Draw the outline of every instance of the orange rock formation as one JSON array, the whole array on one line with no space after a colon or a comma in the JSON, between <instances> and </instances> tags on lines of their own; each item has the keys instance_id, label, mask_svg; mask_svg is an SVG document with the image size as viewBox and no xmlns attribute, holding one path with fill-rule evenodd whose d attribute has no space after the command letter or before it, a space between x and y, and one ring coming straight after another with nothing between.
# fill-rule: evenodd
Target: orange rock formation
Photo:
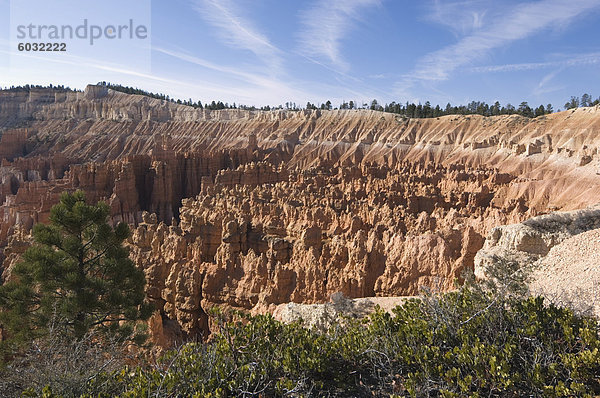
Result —
<instances>
[{"instance_id":1,"label":"orange rock formation","mask_svg":"<svg viewBox=\"0 0 600 398\"><path fill-rule=\"evenodd\" d=\"M338 291L350 297L413 295L424 285L449 290L464 268L472 268L475 255L494 226L518 222L553 209L578 209L599 201L600 108L585 108L529 119L517 116L454 116L416 120L373 111L207 111L91 86L84 93L36 91L26 94L0 91L0 179L0 247L6 247L2 257L5 277L25 245L27 231L37 222L45 221L52 206L64 190L84 189L91 201L105 200L111 205L113 222L126 221L135 229L130 242L133 260L147 273L148 295L158 310L151 323L157 341L207 332L207 309L216 304L258 311L271 311L277 304L323 302Z\"/></svg>"}]
</instances>

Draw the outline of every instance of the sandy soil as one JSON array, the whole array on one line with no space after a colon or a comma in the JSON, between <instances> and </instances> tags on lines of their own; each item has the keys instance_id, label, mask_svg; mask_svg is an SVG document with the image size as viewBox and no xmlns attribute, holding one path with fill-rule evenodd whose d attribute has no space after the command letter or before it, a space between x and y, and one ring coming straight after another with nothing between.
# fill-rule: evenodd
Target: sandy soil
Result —
<instances>
[{"instance_id":1,"label":"sandy soil","mask_svg":"<svg viewBox=\"0 0 600 398\"><path fill-rule=\"evenodd\" d=\"M575 236L564 241L560 244L552 248L548 254L538 262L530 287L532 293L543 295L556 304L568 305L581 312L593 314L600 317L600 229L595 229Z\"/></svg>"}]
</instances>

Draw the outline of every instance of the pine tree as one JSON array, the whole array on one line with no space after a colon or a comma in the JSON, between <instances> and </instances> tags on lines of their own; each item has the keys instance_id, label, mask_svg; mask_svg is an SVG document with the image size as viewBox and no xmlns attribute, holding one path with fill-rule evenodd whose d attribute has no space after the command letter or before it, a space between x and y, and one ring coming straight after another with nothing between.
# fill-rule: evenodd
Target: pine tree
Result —
<instances>
[{"instance_id":1,"label":"pine tree","mask_svg":"<svg viewBox=\"0 0 600 398\"><path fill-rule=\"evenodd\" d=\"M566 102L564 106L566 110L578 108L580 105L580 101L579 97L572 96L570 100L567 102Z\"/></svg>"},{"instance_id":2,"label":"pine tree","mask_svg":"<svg viewBox=\"0 0 600 398\"><path fill-rule=\"evenodd\" d=\"M500 113L501 106L499 102L497 100L491 108L491 112L492 116L498 116Z\"/></svg>"},{"instance_id":3,"label":"pine tree","mask_svg":"<svg viewBox=\"0 0 600 398\"><path fill-rule=\"evenodd\" d=\"M113 228L107 223L109 208L105 202L99 202L95 205L86 204L84 192L78 191L72 194L64 193L59 203L51 209L49 225L37 224L33 231L35 243L23 255L23 260L14 267L11 280L0 287L0 323L14 341L25 342L42 334L51 320L55 326L60 324L76 338L80 338L93 328L104 332L117 333L123 336L131 336L135 322L149 317L152 309L145 302L144 284L145 280L143 272L137 269L129 257L129 250L122 244L131 232L124 222Z\"/></svg>"},{"instance_id":4,"label":"pine tree","mask_svg":"<svg viewBox=\"0 0 600 398\"><path fill-rule=\"evenodd\" d=\"M539 107L535 109L534 114L535 117L542 116L546 114L546 110L544 106L545 105L540 105Z\"/></svg>"},{"instance_id":5,"label":"pine tree","mask_svg":"<svg viewBox=\"0 0 600 398\"><path fill-rule=\"evenodd\" d=\"M592 97L590 94L585 93L581 96L580 105L580 106L585 107L591 106L592 102L593 102Z\"/></svg>"},{"instance_id":6,"label":"pine tree","mask_svg":"<svg viewBox=\"0 0 600 398\"><path fill-rule=\"evenodd\" d=\"M533 117L533 112L526 101L524 101L519 105L518 112L519 114L526 117Z\"/></svg>"}]
</instances>

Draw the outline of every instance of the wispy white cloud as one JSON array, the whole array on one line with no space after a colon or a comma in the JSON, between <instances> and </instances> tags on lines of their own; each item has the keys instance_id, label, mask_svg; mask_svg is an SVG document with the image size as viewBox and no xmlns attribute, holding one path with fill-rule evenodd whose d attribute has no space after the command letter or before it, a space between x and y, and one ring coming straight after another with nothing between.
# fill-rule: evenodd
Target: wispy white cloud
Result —
<instances>
[{"instance_id":1,"label":"wispy white cloud","mask_svg":"<svg viewBox=\"0 0 600 398\"><path fill-rule=\"evenodd\" d=\"M261 61L260 65L248 58L244 63L236 62L226 65L216 60L199 57L188 50L177 49L171 45L153 48L154 51L207 69L213 72L213 76L228 87L236 86L243 87L237 97L243 96L245 101L256 103L261 98L273 98L316 101L329 99L335 101L332 94L343 98L375 95L378 90L365 86L361 80L339 68L339 63L332 62L328 57L323 58L320 51L308 51L304 47L290 51L284 51L278 48L270 41L262 27L258 28L247 15L244 4L233 0L190 0L194 10L215 29L215 33L224 44L233 48L252 51ZM301 14L304 35L303 39L310 43L311 48L330 41L337 48L343 36L351 30L355 22L360 21L358 13L360 8L375 4L380 4L380 0L352 0L327 2L322 0L317 0L311 9ZM305 60L333 72L332 78L318 82L305 80L290 71L284 61L294 59ZM309 36L316 32L310 32L311 23L316 23L327 38L316 41ZM317 21L318 17L323 17L319 10L330 16ZM268 69L262 63L267 63Z\"/></svg>"},{"instance_id":2,"label":"wispy white cloud","mask_svg":"<svg viewBox=\"0 0 600 398\"><path fill-rule=\"evenodd\" d=\"M193 8L209 23L215 27L217 36L227 45L233 48L241 49L250 51L255 54L258 58L264 61L272 67L279 67L281 60L281 51L274 45L270 41L267 36L259 31L250 20L242 15L243 13L238 5L230 0L192 0Z\"/></svg>"},{"instance_id":3,"label":"wispy white cloud","mask_svg":"<svg viewBox=\"0 0 600 398\"><path fill-rule=\"evenodd\" d=\"M239 68L224 66L190 54L180 50L176 50L159 47L154 47L153 51L167 55L177 59L191 63L208 69L227 74L227 75L258 83L270 80L270 78L246 72L244 68Z\"/></svg>"},{"instance_id":4,"label":"wispy white cloud","mask_svg":"<svg viewBox=\"0 0 600 398\"><path fill-rule=\"evenodd\" d=\"M546 29L558 26L565 26L572 22L575 18L595 8L600 8L600 0L545 0L532 3L520 4L504 10L504 12L495 15L494 19L488 22L479 29L461 39L457 43L431 53L420 59L412 73L405 80L430 80L435 81L446 80L452 72L485 56L492 50L522 39Z\"/></svg>"},{"instance_id":5,"label":"wispy white cloud","mask_svg":"<svg viewBox=\"0 0 600 398\"><path fill-rule=\"evenodd\" d=\"M488 6L490 5L490 0L463 0L459 1L435 0L431 4L431 8L425 18L431 21L443 25L451 29L455 34L463 36L483 27L486 20L490 19L490 15L491 10Z\"/></svg>"},{"instance_id":6,"label":"wispy white cloud","mask_svg":"<svg viewBox=\"0 0 600 398\"><path fill-rule=\"evenodd\" d=\"M563 89L565 86L556 85L550 86L550 82L567 67L562 67L549 73L544 76L533 90L533 94L539 97L545 94Z\"/></svg>"},{"instance_id":7,"label":"wispy white cloud","mask_svg":"<svg viewBox=\"0 0 600 398\"><path fill-rule=\"evenodd\" d=\"M316 0L311 8L302 12L300 16L303 27L298 35L300 52L308 57L314 57L325 60L338 69L344 72L349 69L349 65L342 55L341 46L344 37L353 29L356 22L360 20L360 11L365 8L380 5L380 0Z\"/></svg>"},{"instance_id":8,"label":"wispy white cloud","mask_svg":"<svg viewBox=\"0 0 600 398\"><path fill-rule=\"evenodd\" d=\"M175 50L155 47L154 51L164 54L169 56L222 74L223 81L228 82L227 86L231 86L233 91L237 87L241 88L238 94L246 101L256 101L257 98L275 98L286 99L311 98L312 94L306 91L301 87L307 84L295 84L288 78L280 78L269 75L249 72L244 68L223 66L179 50Z\"/></svg>"},{"instance_id":9,"label":"wispy white cloud","mask_svg":"<svg viewBox=\"0 0 600 398\"><path fill-rule=\"evenodd\" d=\"M600 53L591 53L573 57L568 59L535 63L523 63L499 65L495 65L476 67L470 69L471 72L478 73L507 72L544 69L547 68L580 66L600 64Z\"/></svg>"},{"instance_id":10,"label":"wispy white cloud","mask_svg":"<svg viewBox=\"0 0 600 398\"><path fill-rule=\"evenodd\" d=\"M353 99L363 101L369 101L374 98L380 98L386 94L375 88L365 85L359 80L353 80L352 78L334 79L324 82L309 81L285 74L280 77L250 72L244 68L222 66L180 50L154 47L154 51L201 67L211 71L218 72L208 78L211 82L221 84L224 93L232 93L236 100L248 104L268 104L275 105L290 100L303 104L307 101L314 102L331 100L335 106L343 100ZM207 75L205 72L199 75Z\"/></svg>"}]
</instances>

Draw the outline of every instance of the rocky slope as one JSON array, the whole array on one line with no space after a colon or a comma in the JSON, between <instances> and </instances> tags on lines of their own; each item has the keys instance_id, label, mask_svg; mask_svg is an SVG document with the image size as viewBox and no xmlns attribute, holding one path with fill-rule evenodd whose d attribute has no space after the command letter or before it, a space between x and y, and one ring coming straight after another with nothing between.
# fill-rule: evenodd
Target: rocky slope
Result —
<instances>
[{"instance_id":1,"label":"rocky slope","mask_svg":"<svg viewBox=\"0 0 600 398\"><path fill-rule=\"evenodd\" d=\"M487 278L486 268L502 262L511 261L526 267L530 292L535 295L541 295L558 305L568 306L580 312L600 316L600 303L598 299L600 284L600 270L597 265L600 254L600 207L594 206L589 208L570 212L557 212L532 218L520 223L501 226L492 229L482 248L475 256L475 273L480 278Z\"/></svg>"},{"instance_id":2,"label":"rocky slope","mask_svg":"<svg viewBox=\"0 0 600 398\"><path fill-rule=\"evenodd\" d=\"M566 305L583 314L600 316L600 270L598 266L600 259L600 229L594 229L571 237L550 249L547 255L538 261L535 266L530 285L530 289L533 294L545 296L549 300L558 305Z\"/></svg>"},{"instance_id":3,"label":"rocky slope","mask_svg":"<svg viewBox=\"0 0 600 398\"><path fill-rule=\"evenodd\" d=\"M531 218L520 223L499 226L492 229L486 239L483 248L475 255L475 276L482 278L486 278L486 268L500 261L511 261L523 264L534 264L547 255L553 247L572 237L594 229L600 228L600 207L595 206L585 209L567 212L556 212Z\"/></svg>"},{"instance_id":4,"label":"rocky slope","mask_svg":"<svg viewBox=\"0 0 600 398\"><path fill-rule=\"evenodd\" d=\"M599 201L600 108L584 108L533 119L519 117L448 116L435 119L413 120L373 111L205 111L145 97L125 94L90 85L83 93L36 90L26 93L0 91L0 243L5 278L29 239L26 233L35 222L43 222L62 191L84 189L91 200L108 200L114 221L126 221L135 228L130 243L134 260L147 273L148 293L158 310L151 323L157 339L194 335L207 330L206 310L215 304L266 312L286 302L310 303L327 301L332 293L342 292L349 297L413 295L423 285L449 289L465 268L473 268L475 255L484 243L484 237L497 225L516 223L548 211L578 209Z\"/></svg>"}]
</instances>

